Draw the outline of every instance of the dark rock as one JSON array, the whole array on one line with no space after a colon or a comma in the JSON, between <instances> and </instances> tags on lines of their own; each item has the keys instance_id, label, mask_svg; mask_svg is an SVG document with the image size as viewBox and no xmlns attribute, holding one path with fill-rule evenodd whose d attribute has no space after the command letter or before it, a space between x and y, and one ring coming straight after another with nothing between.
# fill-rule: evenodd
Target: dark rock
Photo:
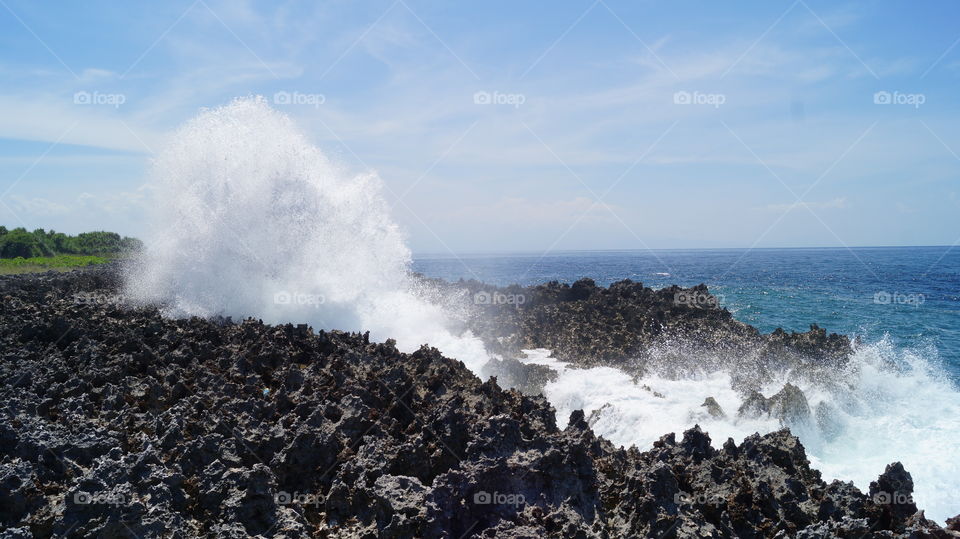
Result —
<instances>
[{"instance_id":1,"label":"dark rock","mask_svg":"<svg viewBox=\"0 0 960 539\"><path fill-rule=\"evenodd\" d=\"M241 321L162 318L156 309L73 301L75 293L116 294L116 275L109 269L0 278L0 537L657 537L945 537L952 533L925 519L912 502L882 504L882 492L912 495L912 478L895 462L864 494L845 482L825 484L809 464L801 443L786 430L712 447L709 436L697 427L682 435L666 434L648 451L618 448L593 433L585 413L576 411L562 431L547 400L479 380L461 364L426 346L411 354L398 353L393 343L370 343L368 335ZM687 327L703 337L741 331L745 339L762 339L709 304L670 305L681 288L655 292L626 281L602 290L586 279L570 287L553 284L533 288L532 308L512 320L523 331L504 335L513 345L568 343L570 355L589 350L594 361L641 349L647 338L669 327ZM801 396L786 388L770 399L753 398L759 411L792 417L802 409ZM824 344L842 356L844 344L818 331L807 337L778 336L777 346L813 351ZM611 318L590 319L607 308L627 316L608 338L597 333ZM549 374L531 370L522 376L531 390ZM558 327L584 330L561 336ZM540 333L533 317L543 315Z\"/></svg>"},{"instance_id":2,"label":"dark rock","mask_svg":"<svg viewBox=\"0 0 960 539\"><path fill-rule=\"evenodd\" d=\"M545 385L556 380L559 375L552 369L543 365L527 364L513 358L501 359L493 358L483 369L483 375L497 377L498 385L516 389L526 395L534 396L542 394Z\"/></svg>"},{"instance_id":3,"label":"dark rock","mask_svg":"<svg viewBox=\"0 0 960 539\"><path fill-rule=\"evenodd\" d=\"M419 276L425 285L453 292L460 291L463 297L474 299L478 293L485 297L519 298L523 301L482 301L477 315L464 325L483 339L489 349L506 357L519 357L522 349L549 348L556 358L581 366L611 366L639 374L665 349L711 353L724 362L735 363L743 374L745 384L754 384L773 369L781 373L785 367L800 367L807 370L842 364L853 350L849 338L829 333L815 324L806 332L785 332L781 328L766 336L750 325L736 320L702 284L691 288L670 287L656 291L631 280L618 281L603 289L590 279L581 279L571 285L553 282L535 286L498 288L474 281L448 283ZM682 362L687 353L669 359L673 362Z\"/></svg>"},{"instance_id":4,"label":"dark rock","mask_svg":"<svg viewBox=\"0 0 960 539\"><path fill-rule=\"evenodd\" d=\"M763 395L756 391L750 391L747 397L743 401L741 405L738 409L738 417L758 417L762 415L766 415L770 413L770 405L767 399Z\"/></svg>"},{"instance_id":5,"label":"dark rock","mask_svg":"<svg viewBox=\"0 0 960 539\"><path fill-rule=\"evenodd\" d=\"M794 425L801 422L805 422L811 420L811 411L805 396L801 390L792 384L787 383L779 392L766 401L770 409L770 415L779 419L782 425Z\"/></svg>"},{"instance_id":6,"label":"dark rock","mask_svg":"<svg viewBox=\"0 0 960 539\"><path fill-rule=\"evenodd\" d=\"M726 417L726 415L721 407L713 397L707 397L704 402L701 406L706 408L708 413L711 417L718 418L722 418Z\"/></svg>"},{"instance_id":7,"label":"dark rock","mask_svg":"<svg viewBox=\"0 0 960 539\"><path fill-rule=\"evenodd\" d=\"M885 527L893 530L900 531L904 529L907 519L917 513L917 508L913 501L912 496L914 487L912 477L903 467L900 461L888 465L877 481L871 482L869 489L870 502L872 502L871 513L882 522Z\"/></svg>"}]
</instances>

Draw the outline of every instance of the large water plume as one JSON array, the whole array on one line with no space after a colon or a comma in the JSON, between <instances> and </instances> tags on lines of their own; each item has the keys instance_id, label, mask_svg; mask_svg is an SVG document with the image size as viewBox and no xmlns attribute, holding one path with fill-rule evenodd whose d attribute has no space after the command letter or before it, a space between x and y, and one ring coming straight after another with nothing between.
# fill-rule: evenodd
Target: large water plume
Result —
<instances>
[{"instance_id":1,"label":"large water plume","mask_svg":"<svg viewBox=\"0 0 960 539\"><path fill-rule=\"evenodd\" d=\"M410 254L400 231L391 219L380 179L372 173L353 175L326 157L284 116L272 110L262 99L250 98L204 112L177 131L164 152L156 160L153 179L157 200L143 255L127 272L127 295L138 301L162 304L167 315L258 317L268 322L310 323L316 328L369 331L376 341L395 338L403 351L428 343L480 373L488 357L479 339L451 332L445 310L422 296L409 272ZM789 381L801 387L813 408L831 422L791 426L827 478L853 479L864 490L890 461L902 460L917 480L917 502L940 520L960 508L955 457L960 451L956 435L960 413L960 394L919 355L890 349L882 344L860 347L847 370L835 373L842 387L785 373L762 390L768 397ZM737 419L734 414L744 396L733 388L731 372L711 367L694 374L650 374L640 381L612 368L571 369L536 353L530 361L552 364L561 375L544 390L562 422L574 408L592 412L595 431L616 443L646 448L660 435L699 423L717 442L781 428L779 421L767 418ZM710 395L729 413L726 419L710 416L700 404ZM896 362L909 368L891 368Z\"/></svg>"},{"instance_id":2,"label":"large water plume","mask_svg":"<svg viewBox=\"0 0 960 539\"><path fill-rule=\"evenodd\" d=\"M238 99L225 107L205 111L178 130L154 163L152 180L157 199L143 253L127 274L127 294L135 301L163 304L166 315L258 317L270 323L291 322L309 323L318 328L369 331L375 340L396 339L399 347L408 351L428 342L476 369L487 359L480 341L451 335L442 308L420 298L408 270L411 256L400 230L391 219L381 180L373 173L354 175L330 160L301 133L287 117L271 109L262 98Z\"/></svg>"}]
</instances>

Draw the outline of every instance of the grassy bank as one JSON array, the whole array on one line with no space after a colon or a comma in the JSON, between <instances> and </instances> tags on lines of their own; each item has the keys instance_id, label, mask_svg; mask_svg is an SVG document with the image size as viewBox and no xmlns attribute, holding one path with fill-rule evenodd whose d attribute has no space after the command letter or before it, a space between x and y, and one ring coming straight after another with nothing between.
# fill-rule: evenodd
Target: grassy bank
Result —
<instances>
[{"instance_id":1,"label":"grassy bank","mask_svg":"<svg viewBox=\"0 0 960 539\"><path fill-rule=\"evenodd\" d=\"M77 268L109 262L109 258L97 256L75 255L59 255L50 257L37 257L25 258L21 257L0 259L0 275L48 271L52 270L67 271Z\"/></svg>"}]
</instances>

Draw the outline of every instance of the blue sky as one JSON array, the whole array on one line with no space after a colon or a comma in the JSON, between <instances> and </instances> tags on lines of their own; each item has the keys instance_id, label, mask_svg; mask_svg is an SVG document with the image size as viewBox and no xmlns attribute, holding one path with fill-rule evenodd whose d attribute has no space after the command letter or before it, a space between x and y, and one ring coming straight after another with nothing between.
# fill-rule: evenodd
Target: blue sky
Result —
<instances>
[{"instance_id":1,"label":"blue sky","mask_svg":"<svg viewBox=\"0 0 960 539\"><path fill-rule=\"evenodd\" d=\"M960 239L960 28L960 4L953 2L620 2L611 0L538 4L509 2L446 3L397 0L362 2L253 2L205 0L150 3L0 1L0 223L75 232L100 228L141 235L151 198L146 184L151 155L162 146L164 135L205 107L221 105L237 96L264 95L295 120L321 148L355 171L376 170L387 186L387 197L415 252L566 249L900 245L952 245Z\"/></svg>"}]
</instances>

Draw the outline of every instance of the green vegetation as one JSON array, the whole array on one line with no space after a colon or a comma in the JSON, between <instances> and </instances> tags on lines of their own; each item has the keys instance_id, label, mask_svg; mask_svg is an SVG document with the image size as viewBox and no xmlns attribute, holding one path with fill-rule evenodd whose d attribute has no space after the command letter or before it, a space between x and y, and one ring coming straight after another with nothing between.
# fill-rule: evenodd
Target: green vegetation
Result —
<instances>
[{"instance_id":1,"label":"green vegetation","mask_svg":"<svg viewBox=\"0 0 960 539\"><path fill-rule=\"evenodd\" d=\"M84 233L73 236L62 233L40 229L30 232L23 228L8 229L0 225L0 274L19 273L57 269L67 270L90 265L104 263L111 259L139 249L142 245L139 240L114 233L101 231Z\"/></svg>"},{"instance_id":2,"label":"green vegetation","mask_svg":"<svg viewBox=\"0 0 960 539\"><path fill-rule=\"evenodd\" d=\"M6 227L0 225L0 258L16 258L51 257L63 255L115 256L138 249L142 243L134 238L122 237L116 233L100 231L83 233L73 236L51 230L37 229L31 232L23 228L17 228L8 231Z\"/></svg>"},{"instance_id":3,"label":"green vegetation","mask_svg":"<svg viewBox=\"0 0 960 539\"><path fill-rule=\"evenodd\" d=\"M58 255L53 257L9 258L0 259L0 274L10 274L52 270L67 270L107 262L111 259L97 256L79 255Z\"/></svg>"}]
</instances>

